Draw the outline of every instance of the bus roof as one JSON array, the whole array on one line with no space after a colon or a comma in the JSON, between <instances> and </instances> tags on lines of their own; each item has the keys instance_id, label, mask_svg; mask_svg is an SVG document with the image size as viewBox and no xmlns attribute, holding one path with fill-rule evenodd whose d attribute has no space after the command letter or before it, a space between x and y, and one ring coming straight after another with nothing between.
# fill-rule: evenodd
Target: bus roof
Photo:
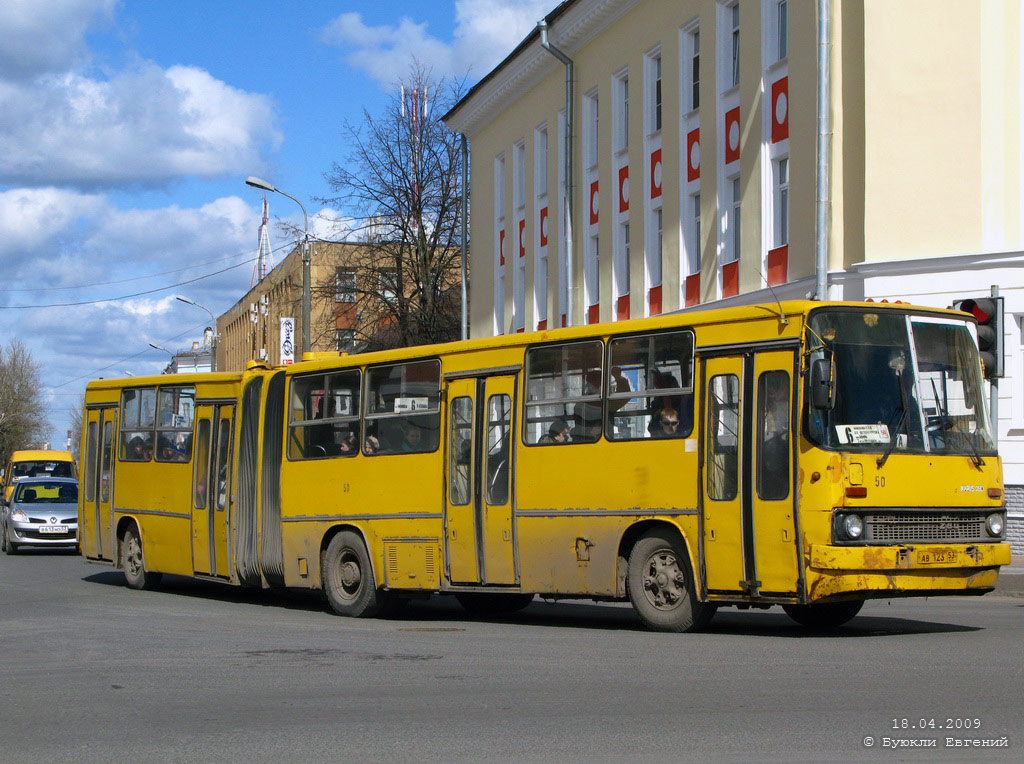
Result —
<instances>
[{"instance_id":1,"label":"bus roof","mask_svg":"<svg viewBox=\"0 0 1024 764\"><path fill-rule=\"evenodd\" d=\"M11 462L32 461L59 461L74 462L74 457L70 451L60 450L20 450L13 452L10 458Z\"/></svg>"}]
</instances>

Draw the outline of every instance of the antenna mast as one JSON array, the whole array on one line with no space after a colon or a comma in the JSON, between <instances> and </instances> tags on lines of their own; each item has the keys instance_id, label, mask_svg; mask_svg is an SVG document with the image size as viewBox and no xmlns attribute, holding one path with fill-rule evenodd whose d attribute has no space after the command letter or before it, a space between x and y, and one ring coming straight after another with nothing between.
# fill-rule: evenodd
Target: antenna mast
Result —
<instances>
[{"instance_id":1,"label":"antenna mast","mask_svg":"<svg viewBox=\"0 0 1024 764\"><path fill-rule=\"evenodd\" d=\"M262 221L258 233L258 256L251 283L251 287L261 282L265 277L269 268L273 268L272 256L269 238L268 220L269 210L266 194L263 194L263 203Z\"/></svg>"}]
</instances>

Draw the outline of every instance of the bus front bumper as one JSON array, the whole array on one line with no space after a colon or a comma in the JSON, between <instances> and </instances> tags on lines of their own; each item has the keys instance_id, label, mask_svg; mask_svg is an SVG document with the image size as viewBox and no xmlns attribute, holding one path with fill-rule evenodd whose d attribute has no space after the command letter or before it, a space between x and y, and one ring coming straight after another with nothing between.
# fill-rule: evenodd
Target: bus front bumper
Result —
<instances>
[{"instance_id":1,"label":"bus front bumper","mask_svg":"<svg viewBox=\"0 0 1024 764\"><path fill-rule=\"evenodd\" d=\"M994 588L998 577L998 566L1010 564L1011 550L1009 543L978 543L974 544L917 544L847 547L827 545L812 545L807 573L808 594L811 601L854 595L866 597L921 596L931 594L984 593Z\"/></svg>"}]
</instances>

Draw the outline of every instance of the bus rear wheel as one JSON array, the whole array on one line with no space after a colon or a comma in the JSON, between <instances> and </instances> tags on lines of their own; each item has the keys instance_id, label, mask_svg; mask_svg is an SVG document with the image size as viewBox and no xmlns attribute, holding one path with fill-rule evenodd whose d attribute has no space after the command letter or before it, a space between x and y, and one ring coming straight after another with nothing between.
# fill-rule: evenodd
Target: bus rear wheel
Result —
<instances>
[{"instance_id":1,"label":"bus rear wheel","mask_svg":"<svg viewBox=\"0 0 1024 764\"><path fill-rule=\"evenodd\" d=\"M469 613L476 616L495 616L508 615L518 612L528 606L534 599L534 594L464 592L455 595L461 606Z\"/></svg>"},{"instance_id":2,"label":"bus rear wheel","mask_svg":"<svg viewBox=\"0 0 1024 764\"><path fill-rule=\"evenodd\" d=\"M697 601L694 578L681 543L673 534L660 530L650 532L639 540L628 557L627 586L630 599L641 620L652 630L668 632L685 632L697 630L707 625L715 611L715 606Z\"/></svg>"},{"instance_id":3,"label":"bus rear wheel","mask_svg":"<svg viewBox=\"0 0 1024 764\"><path fill-rule=\"evenodd\" d=\"M350 617L371 617L390 614L398 610L405 601L377 589L369 556L364 543L358 534L350 531L342 531L333 537L322 556L322 572L323 590L332 609L337 614Z\"/></svg>"},{"instance_id":4,"label":"bus rear wheel","mask_svg":"<svg viewBox=\"0 0 1024 764\"><path fill-rule=\"evenodd\" d=\"M783 605L783 609L789 617L800 625L811 628L834 628L844 625L858 614L864 603L863 599L838 602L806 605Z\"/></svg>"},{"instance_id":5,"label":"bus rear wheel","mask_svg":"<svg viewBox=\"0 0 1024 764\"><path fill-rule=\"evenodd\" d=\"M142 544L137 529L133 526L126 529L121 545L121 564L128 587L137 590L150 590L158 587L163 574L148 572L145 567Z\"/></svg>"}]
</instances>

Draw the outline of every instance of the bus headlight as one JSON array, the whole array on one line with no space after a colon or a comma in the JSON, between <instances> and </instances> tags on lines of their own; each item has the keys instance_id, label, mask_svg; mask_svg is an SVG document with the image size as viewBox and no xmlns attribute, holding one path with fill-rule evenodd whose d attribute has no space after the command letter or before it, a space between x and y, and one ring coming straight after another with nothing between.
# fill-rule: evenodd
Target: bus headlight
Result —
<instances>
[{"instance_id":1,"label":"bus headlight","mask_svg":"<svg viewBox=\"0 0 1024 764\"><path fill-rule=\"evenodd\" d=\"M989 534L994 537L999 537L1002 535L1004 528L1004 521L1001 513L993 513L988 516L986 523L986 528Z\"/></svg>"},{"instance_id":2,"label":"bus headlight","mask_svg":"<svg viewBox=\"0 0 1024 764\"><path fill-rule=\"evenodd\" d=\"M857 540L861 538L864 530L862 518L858 515L854 514L850 514L843 517L842 524L842 530L848 540Z\"/></svg>"}]
</instances>

